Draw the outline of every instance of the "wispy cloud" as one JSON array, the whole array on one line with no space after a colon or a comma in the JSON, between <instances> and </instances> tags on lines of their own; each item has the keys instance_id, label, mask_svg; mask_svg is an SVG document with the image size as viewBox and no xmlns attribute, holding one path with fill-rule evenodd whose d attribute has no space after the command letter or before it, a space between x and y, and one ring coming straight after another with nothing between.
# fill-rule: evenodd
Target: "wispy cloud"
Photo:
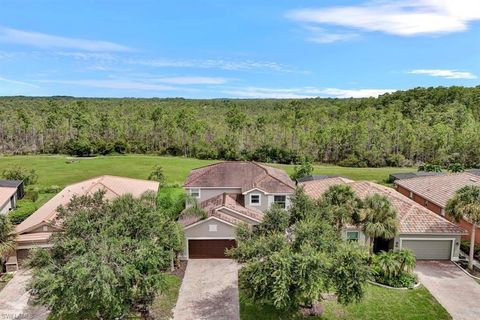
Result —
<instances>
[{"instance_id":1,"label":"wispy cloud","mask_svg":"<svg viewBox=\"0 0 480 320\"><path fill-rule=\"evenodd\" d=\"M408 72L408 73L413 74L427 75L429 76L440 77L450 79L477 79L478 77L474 74L470 72L464 71L453 70L443 69L416 69Z\"/></svg>"},{"instance_id":2,"label":"wispy cloud","mask_svg":"<svg viewBox=\"0 0 480 320\"><path fill-rule=\"evenodd\" d=\"M292 99L301 98L325 97L346 98L376 97L382 94L397 91L394 89L350 89L328 88L305 87L297 88L274 88L252 87L243 87L241 88L229 88L221 91L221 92L230 96L242 98L294 98Z\"/></svg>"},{"instance_id":3,"label":"wispy cloud","mask_svg":"<svg viewBox=\"0 0 480 320\"><path fill-rule=\"evenodd\" d=\"M359 35L356 33L341 33L329 31L323 28L318 27L314 26L305 26L304 28L309 31L310 31L311 35L307 39L308 41L317 43L326 44L350 40L358 37Z\"/></svg>"},{"instance_id":4,"label":"wispy cloud","mask_svg":"<svg viewBox=\"0 0 480 320\"><path fill-rule=\"evenodd\" d=\"M106 80L88 79L86 80L37 80L38 82L47 83L52 83L68 85L83 86L99 88L110 89L132 90L159 91L168 91L177 90L177 87L160 84L156 83L140 81L130 80L112 80L108 79Z\"/></svg>"},{"instance_id":5,"label":"wispy cloud","mask_svg":"<svg viewBox=\"0 0 480 320\"><path fill-rule=\"evenodd\" d=\"M213 77L193 76L185 76L181 77L168 77L153 79L158 82L176 85L214 85L223 84L229 81L225 78L219 77Z\"/></svg>"},{"instance_id":6,"label":"wispy cloud","mask_svg":"<svg viewBox=\"0 0 480 320\"><path fill-rule=\"evenodd\" d=\"M41 48L55 48L72 49L88 51L103 52L111 52L132 51L132 49L126 46L112 42L104 41L90 40L66 37L31 31L27 31L0 26L0 42L24 45Z\"/></svg>"},{"instance_id":7,"label":"wispy cloud","mask_svg":"<svg viewBox=\"0 0 480 320\"><path fill-rule=\"evenodd\" d=\"M0 82L10 83L11 84L21 86L25 86L34 88L38 88L39 86L29 83L21 81L9 79L4 77L0 76Z\"/></svg>"},{"instance_id":8,"label":"wispy cloud","mask_svg":"<svg viewBox=\"0 0 480 320\"><path fill-rule=\"evenodd\" d=\"M155 59L126 59L125 62L132 64L156 67L190 68L213 69L220 69L233 71L246 70L265 70L283 72L291 72L292 70L286 66L275 62L267 61L245 60L206 59L180 59L159 58Z\"/></svg>"},{"instance_id":9,"label":"wispy cloud","mask_svg":"<svg viewBox=\"0 0 480 320\"><path fill-rule=\"evenodd\" d=\"M464 31L468 29L470 23L480 19L480 1L476 0L406 0L402 1L384 0L382 1L369 1L359 5L316 8L307 8L290 11L286 15L291 19L303 23L339 26L339 27L370 32L380 32L400 36L433 35Z\"/></svg>"}]
</instances>

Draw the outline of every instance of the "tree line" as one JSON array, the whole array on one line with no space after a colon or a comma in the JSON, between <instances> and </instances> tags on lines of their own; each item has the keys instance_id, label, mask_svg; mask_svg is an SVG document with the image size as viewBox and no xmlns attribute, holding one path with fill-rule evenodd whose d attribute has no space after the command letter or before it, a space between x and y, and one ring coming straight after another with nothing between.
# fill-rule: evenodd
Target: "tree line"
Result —
<instances>
[{"instance_id":1,"label":"tree line","mask_svg":"<svg viewBox=\"0 0 480 320\"><path fill-rule=\"evenodd\" d=\"M210 100L164 99L43 97L0 97L0 154L54 154L63 153L80 156L132 153L186 156L204 159L249 160L285 163L297 163L304 160L358 167L401 166L429 163L444 166L453 163L460 163L467 167L480 166L480 86L472 88L456 87L420 88L383 95L377 98L349 99L327 99L323 98L301 99L216 99Z\"/></svg>"}]
</instances>

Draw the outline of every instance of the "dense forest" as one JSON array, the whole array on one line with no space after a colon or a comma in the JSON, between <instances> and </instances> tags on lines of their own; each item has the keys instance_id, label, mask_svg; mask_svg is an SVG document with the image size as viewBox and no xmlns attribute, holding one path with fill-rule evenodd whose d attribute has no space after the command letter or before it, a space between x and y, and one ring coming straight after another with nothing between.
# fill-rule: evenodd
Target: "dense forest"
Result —
<instances>
[{"instance_id":1,"label":"dense forest","mask_svg":"<svg viewBox=\"0 0 480 320\"><path fill-rule=\"evenodd\" d=\"M302 159L348 166L404 166L425 162L442 165L455 162L470 167L480 166L480 86L474 88L454 87L420 88L383 95L377 98L351 99L326 99L322 98L295 100L284 99L248 100L222 99L207 100L163 99L43 97L0 97L0 154L63 153L81 156L116 153L138 153L178 155L207 159L242 159L286 163L296 163Z\"/></svg>"}]
</instances>

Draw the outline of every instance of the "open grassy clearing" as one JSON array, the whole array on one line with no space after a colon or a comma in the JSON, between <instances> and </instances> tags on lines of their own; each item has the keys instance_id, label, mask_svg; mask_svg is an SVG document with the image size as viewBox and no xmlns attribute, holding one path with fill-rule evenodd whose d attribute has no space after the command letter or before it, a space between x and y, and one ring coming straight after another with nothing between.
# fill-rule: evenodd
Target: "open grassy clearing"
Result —
<instances>
[{"instance_id":1,"label":"open grassy clearing","mask_svg":"<svg viewBox=\"0 0 480 320\"><path fill-rule=\"evenodd\" d=\"M247 299L241 295L240 302L240 311L242 320L293 320L314 319L331 320L335 319L356 320L386 319L393 320L412 320L416 319L429 320L433 320L452 319L448 313L433 297L428 290L422 287L414 290L394 290L377 287L372 285L368 285L365 298L361 303L343 306L334 301L328 301L324 302L326 310L322 318L304 318L300 316L278 311L271 306L261 306Z\"/></svg>"},{"instance_id":2,"label":"open grassy clearing","mask_svg":"<svg viewBox=\"0 0 480 320\"><path fill-rule=\"evenodd\" d=\"M176 184L181 185L191 169L217 162L213 160L202 160L178 157L166 157L141 155L107 156L92 158L78 158L74 159L61 155L48 156L42 155L32 155L30 156L6 156L0 157L0 172L9 167L17 165L36 170L39 177L37 187L44 187L55 185L63 187L69 184L105 174L124 176L128 177L146 179L155 165L162 165L168 184ZM314 174L331 174L344 176L356 180L368 180L382 182L393 172L403 172L416 170L412 168L349 168L330 165L315 165ZM293 165L280 165L274 164L274 166L284 169L289 173L293 172Z\"/></svg>"}]
</instances>

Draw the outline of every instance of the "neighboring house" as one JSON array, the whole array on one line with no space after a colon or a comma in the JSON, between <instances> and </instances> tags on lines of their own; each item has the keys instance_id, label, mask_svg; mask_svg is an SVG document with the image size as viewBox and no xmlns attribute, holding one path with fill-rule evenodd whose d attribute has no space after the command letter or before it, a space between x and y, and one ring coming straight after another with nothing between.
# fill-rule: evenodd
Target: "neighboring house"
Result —
<instances>
[{"instance_id":1,"label":"neighboring house","mask_svg":"<svg viewBox=\"0 0 480 320\"><path fill-rule=\"evenodd\" d=\"M449 199L453 197L456 191L465 186L471 185L480 187L480 177L472 172L462 172L460 173L447 174L438 176L422 177L395 181L395 186L397 191L439 215L452 221L452 219L445 210ZM470 222L462 220L457 224L470 232L472 226ZM480 228L477 228L475 243L480 244ZM469 240L469 236L465 234L464 239Z\"/></svg>"},{"instance_id":2,"label":"neighboring house","mask_svg":"<svg viewBox=\"0 0 480 320\"><path fill-rule=\"evenodd\" d=\"M6 214L10 211L15 209L17 205L17 201L23 198L24 194L24 186L22 180L0 180L0 214Z\"/></svg>"},{"instance_id":3,"label":"neighboring house","mask_svg":"<svg viewBox=\"0 0 480 320\"><path fill-rule=\"evenodd\" d=\"M58 207L69 203L73 196L89 195L101 190L105 190L105 199L112 199L125 194L131 194L135 197L139 197L143 193L148 191L157 192L159 187L158 182L105 175L74 184L66 187L16 227L15 231L16 235L16 251L14 255L10 256L7 262L7 268L11 271L16 270L23 260L28 256L29 250L33 248L50 247L49 239L52 233L62 231L61 224L56 220Z\"/></svg>"},{"instance_id":4,"label":"neighboring house","mask_svg":"<svg viewBox=\"0 0 480 320\"><path fill-rule=\"evenodd\" d=\"M397 192L393 189L372 182L364 181L354 181L344 178L339 177L316 180L312 180L304 179L298 184L303 187L307 195L315 199L320 198L331 186L341 184L350 185L358 197L362 199L373 194L378 194L386 196L391 202L397 211L399 223L399 233L393 240L375 239L375 251L406 248L412 249L418 259L425 259L454 260L458 259L460 237L466 233L464 229L433 213L419 205L410 199ZM366 238L360 227L348 226L344 231L344 236L351 241L357 241L364 243Z\"/></svg>"},{"instance_id":5,"label":"neighboring house","mask_svg":"<svg viewBox=\"0 0 480 320\"><path fill-rule=\"evenodd\" d=\"M224 258L225 249L235 245L235 227L238 223L243 222L254 225L259 223L263 218L263 213L270 208L273 204L285 208L289 206L291 196L295 189L295 184L283 170L278 169L254 162L232 161L226 161L192 170L185 182L184 187L187 193L198 201L201 208L205 210L207 218L203 219L196 217L186 217L181 221L185 227L186 245L183 259L198 258Z\"/></svg>"},{"instance_id":6,"label":"neighboring house","mask_svg":"<svg viewBox=\"0 0 480 320\"><path fill-rule=\"evenodd\" d=\"M444 175L444 173L440 172L432 172L419 171L415 172L407 172L393 173L389 175L389 182L391 183L397 180L404 179L408 179L420 177L429 176L435 176Z\"/></svg>"}]
</instances>

